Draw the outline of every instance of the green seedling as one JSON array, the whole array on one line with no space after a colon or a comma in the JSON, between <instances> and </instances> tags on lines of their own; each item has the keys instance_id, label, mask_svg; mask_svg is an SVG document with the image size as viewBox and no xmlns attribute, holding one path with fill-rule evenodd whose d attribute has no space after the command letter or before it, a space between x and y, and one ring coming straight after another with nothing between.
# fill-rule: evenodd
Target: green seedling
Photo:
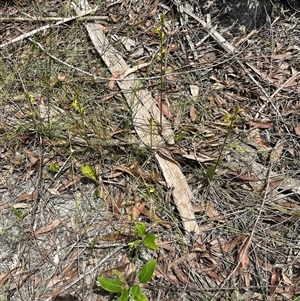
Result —
<instances>
[{"instance_id":1,"label":"green seedling","mask_svg":"<svg viewBox=\"0 0 300 301\"><path fill-rule=\"evenodd\" d=\"M11 207L12 211L18 218L22 218L24 215L24 213L20 210L14 207Z\"/></svg>"},{"instance_id":2,"label":"green seedling","mask_svg":"<svg viewBox=\"0 0 300 301\"><path fill-rule=\"evenodd\" d=\"M59 164L55 162L56 163L51 163L49 167L50 171L54 173L57 173L58 172L60 168Z\"/></svg>"},{"instance_id":3,"label":"green seedling","mask_svg":"<svg viewBox=\"0 0 300 301\"><path fill-rule=\"evenodd\" d=\"M135 231L134 231L137 236L137 239L134 241L129 243L129 246L138 249L136 250L140 250L140 249L143 245L152 250L157 251L159 248L155 242L157 239L157 237L153 234L147 233L145 224L143 223L137 223L135 226Z\"/></svg>"},{"instance_id":4,"label":"green seedling","mask_svg":"<svg viewBox=\"0 0 300 301\"><path fill-rule=\"evenodd\" d=\"M138 280L136 284L130 285L126 282L126 278L124 274L116 270L113 270L113 274L117 277L115 278L108 278L100 275L97 279L98 283L102 286L102 288L108 292L119 294L118 301L126 301L130 300L137 301L147 301L148 299L142 291L142 285L150 281L154 273L156 267L157 261L154 259L147 262L140 270L138 274Z\"/></svg>"},{"instance_id":5,"label":"green seedling","mask_svg":"<svg viewBox=\"0 0 300 301\"><path fill-rule=\"evenodd\" d=\"M81 171L84 176L92 180L98 184L99 182L97 178L97 176L95 170L91 165L87 164L83 164L81 167Z\"/></svg>"}]
</instances>

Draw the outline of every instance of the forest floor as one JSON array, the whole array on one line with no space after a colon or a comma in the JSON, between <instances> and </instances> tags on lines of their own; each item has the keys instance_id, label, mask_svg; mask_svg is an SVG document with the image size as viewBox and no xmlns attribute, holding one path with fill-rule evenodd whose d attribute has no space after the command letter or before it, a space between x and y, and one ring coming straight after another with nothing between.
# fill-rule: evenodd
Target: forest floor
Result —
<instances>
[{"instance_id":1,"label":"forest floor","mask_svg":"<svg viewBox=\"0 0 300 301\"><path fill-rule=\"evenodd\" d=\"M272 23L256 31L238 31L234 33L213 18L211 22L219 36L199 23L199 19L206 21L196 6L186 6L184 13L172 2L122 0L117 2L89 1L93 10L69 20L62 19L77 16L70 1L36 0L28 4L4 2L0 8L0 163L0 300L71 300L101 301L119 297L119 286L114 293L105 291L99 281L99 276L121 281L121 289L132 294L131 287L140 287L144 295L136 293L135 300L162 300L300 300L300 84L300 28L299 17L279 10L277 16L271 16ZM129 79L118 71L112 72L113 59L105 61L92 41L89 24L97 24L97 31L104 33L114 53L126 61L137 84L127 89L119 87ZM132 105L141 91L148 91L158 115L136 121L141 111ZM167 168L178 168L186 187L169 184ZM156 264L155 272L143 283L140 270L148 262ZM194 218L184 221L185 207ZM166 131L165 124L169 125L168 139L161 138ZM170 161L163 171L162 160ZM163 143L156 145L157 136ZM217 39L222 35L226 42Z\"/></svg>"}]
</instances>

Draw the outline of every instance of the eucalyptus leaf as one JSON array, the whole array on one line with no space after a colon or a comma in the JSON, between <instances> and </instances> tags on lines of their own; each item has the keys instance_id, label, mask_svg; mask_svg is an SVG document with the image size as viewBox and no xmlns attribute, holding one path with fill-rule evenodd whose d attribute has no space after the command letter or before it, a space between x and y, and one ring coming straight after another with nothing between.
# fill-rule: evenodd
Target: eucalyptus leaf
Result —
<instances>
[{"instance_id":1,"label":"eucalyptus leaf","mask_svg":"<svg viewBox=\"0 0 300 301\"><path fill-rule=\"evenodd\" d=\"M157 262L156 259L154 259L149 261L142 267L143 268L139 271L138 278L140 283L146 283L151 280L152 277L154 273L156 266Z\"/></svg>"},{"instance_id":2,"label":"eucalyptus leaf","mask_svg":"<svg viewBox=\"0 0 300 301\"><path fill-rule=\"evenodd\" d=\"M103 288L105 290L109 292L119 293L122 292L122 283L120 279L118 278L115 279L103 277L104 276L101 276L97 278L97 280Z\"/></svg>"},{"instance_id":3,"label":"eucalyptus leaf","mask_svg":"<svg viewBox=\"0 0 300 301\"><path fill-rule=\"evenodd\" d=\"M155 241L157 238L155 235L151 234L147 234L143 240L143 241L145 245L146 246L151 249L157 251L159 248L155 242Z\"/></svg>"},{"instance_id":4,"label":"eucalyptus leaf","mask_svg":"<svg viewBox=\"0 0 300 301\"><path fill-rule=\"evenodd\" d=\"M146 225L143 223L139 223L135 225L135 228L136 232L142 236L146 234Z\"/></svg>"},{"instance_id":5,"label":"eucalyptus leaf","mask_svg":"<svg viewBox=\"0 0 300 301\"><path fill-rule=\"evenodd\" d=\"M118 301L128 301L129 299L129 294L128 290L124 289L123 288L121 295L118 299Z\"/></svg>"},{"instance_id":6,"label":"eucalyptus leaf","mask_svg":"<svg viewBox=\"0 0 300 301\"><path fill-rule=\"evenodd\" d=\"M136 284L134 285L130 288L130 291L131 297L135 299L135 300L139 300L138 299L141 294L142 293L139 285Z\"/></svg>"}]
</instances>

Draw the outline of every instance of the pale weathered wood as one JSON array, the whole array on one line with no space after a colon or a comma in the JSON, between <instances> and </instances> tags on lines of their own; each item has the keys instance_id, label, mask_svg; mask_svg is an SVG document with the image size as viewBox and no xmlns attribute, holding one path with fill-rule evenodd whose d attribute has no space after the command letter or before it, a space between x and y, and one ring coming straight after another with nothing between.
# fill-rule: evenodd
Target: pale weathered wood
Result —
<instances>
[{"instance_id":1,"label":"pale weathered wood","mask_svg":"<svg viewBox=\"0 0 300 301\"><path fill-rule=\"evenodd\" d=\"M123 79L116 81L120 88L127 102L133 113L133 119L135 130L143 143L156 151L156 157L168 186L172 191L172 196L181 218L184 229L188 232L198 233L198 226L192 208L193 195L184 175L179 166L164 147L165 143L174 144L174 135L169 122L163 116L163 129L162 136L158 133L158 128L152 125L151 120L154 120L158 124L160 120L160 112L150 92L146 89L142 87L142 83L138 80L134 74L130 74ZM109 42L98 24L91 23L86 25L90 37L96 49L101 56L103 60L110 70L112 74L119 74L121 79L130 68L125 61L117 51Z\"/></svg>"}]
</instances>

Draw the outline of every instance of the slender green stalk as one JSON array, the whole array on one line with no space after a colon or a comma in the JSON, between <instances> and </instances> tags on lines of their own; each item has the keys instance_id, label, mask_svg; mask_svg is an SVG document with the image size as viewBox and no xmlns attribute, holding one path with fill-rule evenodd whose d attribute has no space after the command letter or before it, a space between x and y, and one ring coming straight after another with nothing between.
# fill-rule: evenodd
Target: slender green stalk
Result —
<instances>
[{"instance_id":1,"label":"slender green stalk","mask_svg":"<svg viewBox=\"0 0 300 301\"><path fill-rule=\"evenodd\" d=\"M223 151L224 153L225 146L227 143L227 141L231 132L237 116L239 112L240 111L239 106L236 106L234 114L231 116L230 117L230 122L228 128L228 130L220 151L219 155L215 164L211 166L207 169L206 175L208 182L210 182L212 181L215 174L215 171L217 167L220 163L222 157Z\"/></svg>"},{"instance_id":2,"label":"slender green stalk","mask_svg":"<svg viewBox=\"0 0 300 301\"><path fill-rule=\"evenodd\" d=\"M163 44L165 36L164 30L165 22L165 15L161 13L160 20L161 21L159 33L160 45L160 100L159 104L160 114L160 119L159 123L160 123L159 129L160 133L161 134L163 130L162 114L162 110L163 92L163 71L164 73L163 67L165 50L164 49Z\"/></svg>"}]
</instances>

